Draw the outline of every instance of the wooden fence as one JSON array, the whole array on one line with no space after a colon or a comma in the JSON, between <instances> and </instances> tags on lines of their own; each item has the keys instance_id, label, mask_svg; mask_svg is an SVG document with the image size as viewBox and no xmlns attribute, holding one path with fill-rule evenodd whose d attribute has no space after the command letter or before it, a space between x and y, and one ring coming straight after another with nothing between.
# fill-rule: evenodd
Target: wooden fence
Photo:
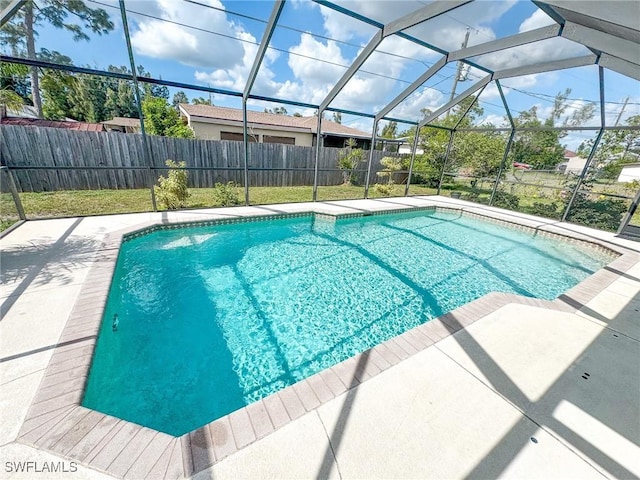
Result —
<instances>
[{"instance_id":1,"label":"wooden fence","mask_svg":"<svg viewBox=\"0 0 640 480\"><path fill-rule=\"evenodd\" d=\"M189 172L189 186L195 188L211 187L217 182L233 181L243 185L244 147L242 142L183 139L153 136L148 136L153 170L149 170L144 153L142 135L113 132L85 132L52 128L3 125L0 129L0 157L8 167L57 167L53 170L21 169L13 171L19 191L28 192L87 189L123 189L144 188L155 182L160 174L166 175L165 160L186 161ZM280 144L250 143L249 169L267 169L249 171L249 186L287 186L312 185L314 177L315 148ZM342 183L342 174L337 168L339 148L321 148L319 159L319 185L337 185ZM374 151L371 182L380 181L374 173L382 169L380 161L388 152ZM122 167L118 169L81 169L84 167ZM364 183L365 172L358 173L360 183ZM366 160L360 168L366 170Z\"/></svg>"}]
</instances>

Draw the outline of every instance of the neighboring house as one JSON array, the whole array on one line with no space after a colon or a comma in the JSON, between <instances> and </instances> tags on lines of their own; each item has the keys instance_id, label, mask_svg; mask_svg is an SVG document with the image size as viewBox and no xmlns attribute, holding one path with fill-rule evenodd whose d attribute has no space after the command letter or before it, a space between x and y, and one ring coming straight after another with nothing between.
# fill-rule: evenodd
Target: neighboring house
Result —
<instances>
[{"instance_id":1,"label":"neighboring house","mask_svg":"<svg viewBox=\"0 0 640 480\"><path fill-rule=\"evenodd\" d=\"M252 111L247 111L248 129L248 137L250 142L268 143L279 143L303 146L311 146L316 145L317 117L299 117ZM184 117L198 139L243 141L243 121L241 109L204 105L179 104L180 113ZM323 118L322 125L323 146L344 148L346 140L353 137L357 142L359 148L369 149L371 134L348 127Z\"/></svg>"},{"instance_id":2,"label":"neighboring house","mask_svg":"<svg viewBox=\"0 0 640 480\"><path fill-rule=\"evenodd\" d=\"M105 127L106 131L113 131L127 133L140 133L141 131L140 120L136 118L116 117L109 120L101 122Z\"/></svg>"},{"instance_id":3,"label":"neighboring house","mask_svg":"<svg viewBox=\"0 0 640 480\"><path fill-rule=\"evenodd\" d=\"M556 169L568 175L570 174L579 175L582 171L587 161L587 159L581 157L574 152L569 150L565 150L564 155L564 160Z\"/></svg>"},{"instance_id":4,"label":"neighboring house","mask_svg":"<svg viewBox=\"0 0 640 480\"><path fill-rule=\"evenodd\" d=\"M617 181L626 183L635 181L636 180L640 181L640 163L631 163L623 166L618 178Z\"/></svg>"},{"instance_id":5,"label":"neighboring house","mask_svg":"<svg viewBox=\"0 0 640 480\"><path fill-rule=\"evenodd\" d=\"M398 154L411 154L413 149L413 140L409 137L402 137L395 139L400 142L398 148ZM416 149L416 155L420 155L424 154L424 150L419 144Z\"/></svg>"}]
</instances>

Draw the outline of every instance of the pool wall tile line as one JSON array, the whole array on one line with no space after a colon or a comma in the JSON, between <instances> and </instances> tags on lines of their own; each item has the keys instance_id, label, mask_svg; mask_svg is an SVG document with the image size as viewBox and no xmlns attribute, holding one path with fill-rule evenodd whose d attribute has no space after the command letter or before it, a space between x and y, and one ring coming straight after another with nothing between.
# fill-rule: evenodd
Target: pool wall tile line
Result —
<instances>
[{"instance_id":1,"label":"pool wall tile line","mask_svg":"<svg viewBox=\"0 0 640 480\"><path fill-rule=\"evenodd\" d=\"M504 306L513 303L574 313L640 261L640 254L581 234L570 235L559 227L519 217L509 218L506 213L495 218L463 208L440 207L435 206L382 209L369 212L329 213L324 211L289 214L271 214L226 216L214 215L207 221L171 222L159 224L150 221L106 235L100 250L96 255L18 435L19 441L121 478L158 478L175 479L194 474L214 464L338 396ZM461 215L481 218L498 224L595 248L615 256L608 265L552 301L523 297L514 294L494 292L388 340L370 349L178 438L80 406L121 243L129 239L161 229L208 224L215 225L311 216L322 221L327 221L416 210L433 211L455 211Z\"/></svg>"}]
</instances>

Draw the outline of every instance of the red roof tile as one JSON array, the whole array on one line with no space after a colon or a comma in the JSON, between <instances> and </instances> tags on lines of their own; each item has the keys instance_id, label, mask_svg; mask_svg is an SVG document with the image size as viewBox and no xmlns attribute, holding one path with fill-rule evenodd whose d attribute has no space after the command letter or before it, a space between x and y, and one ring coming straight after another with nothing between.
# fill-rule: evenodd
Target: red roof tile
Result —
<instances>
[{"instance_id":1,"label":"red roof tile","mask_svg":"<svg viewBox=\"0 0 640 480\"><path fill-rule=\"evenodd\" d=\"M41 127L58 128L81 131L104 131L103 125L90 123L79 122L59 121L31 118L13 117L5 117L0 120L1 125L16 125Z\"/></svg>"}]
</instances>

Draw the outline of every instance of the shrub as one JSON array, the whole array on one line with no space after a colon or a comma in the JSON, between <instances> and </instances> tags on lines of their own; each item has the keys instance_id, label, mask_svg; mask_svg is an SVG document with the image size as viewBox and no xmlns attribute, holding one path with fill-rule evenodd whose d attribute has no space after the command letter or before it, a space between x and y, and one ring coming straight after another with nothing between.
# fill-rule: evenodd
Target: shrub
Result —
<instances>
[{"instance_id":1,"label":"shrub","mask_svg":"<svg viewBox=\"0 0 640 480\"><path fill-rule=\"evenodd\" d=\"M494 206L508 209L513 210L517 210L519 206L519 197L516 195L501 191L497 191L494 198Z\"/></svg>"},{"instance_id":2,"label":"shrub","mask_svg":"<svg viewBox=\"0 0 640 480\"><path fill-rule=\"evenodd\" d=\"M393 191L393 185L392 183L382 184L377 183L373 186L377 192L383 196L387 197L391 196L391 195Z\"/></svg>"},{"instance_id":3,"label":"shrub","mask_svg":"<svg viewBox=\"0 0 640 480\"><path fill-rule=\"evenodd\" d=\"M442 163L444 159L444 156L434 159L429 158L425 155L419 155L415 158L411 181L412 184L418 184L427 185L435 188L439 182ZM405 159L402 167L406 170L409 170L410 159Z\"/></svg>"},{"instance_id":4,"label":"shrub","mask_svg":"<svg viewBox=\"0 0 640 480\"><path fill-rule=\"evenodd\" d=\"M627 210L627 205L625 201L614 199L606 199L590 200L587 195L579 193L576 197L568 216L567 219L571 221L595 228L612 231L616 231L619 226L623 216Z\"/></svg>"},{"instance_id":5,"label":"shrub","mask_svg":"<svg viewBox=\"0 0 640 480\"><path fill-rule=\"evenodd\" d=\"M219 206L231 206L240 205L241 201L238 192L238 185L231 181L225 184L219 182L214 185L213 194L214 205Z\"/></svg>"},{"instance_id":6,"label":"shrub","mask_svg":"<svg viewBox=\"0 0 640 480\"><path fill-rule=\"evenodd\" d=\"M528 213L534 215L555 219L559 217L559 213L558 209L559 205L555 202L550 203L550 204L538 202L534 202L530 207L525 208L527 214Z\"/></svg>"},{"instance_id":7,"label":"shrub","mask_svg":"<svg viewBox=\"0 0 640 480\"><path fill-rule=\"evenodd\" d=\"M346 185L356 184L357 180L357 176L353 170L356 170L364 158L364 153L362 149L356 148L356 141L353 139L347 139L347 146L339 151L338 158L338 168L342 170L343 178L343 183Z\"/></svg>"},{"instance_id":8,"label":"shrub","mask_svg":"<svg viewBox=\"0 0 640 480\"><path fill-rule=\"evenodd\" d=\"M187 201L190 196L187 186L187 181L188 173L186 169L186 162L183 161L177 162L168 159L165 163L170 170L166 178L163 176L158 177L158 185L154 186L154 189L156 197L166 209L175 209L187 207Z\"/></svg>"}]
</instances>

